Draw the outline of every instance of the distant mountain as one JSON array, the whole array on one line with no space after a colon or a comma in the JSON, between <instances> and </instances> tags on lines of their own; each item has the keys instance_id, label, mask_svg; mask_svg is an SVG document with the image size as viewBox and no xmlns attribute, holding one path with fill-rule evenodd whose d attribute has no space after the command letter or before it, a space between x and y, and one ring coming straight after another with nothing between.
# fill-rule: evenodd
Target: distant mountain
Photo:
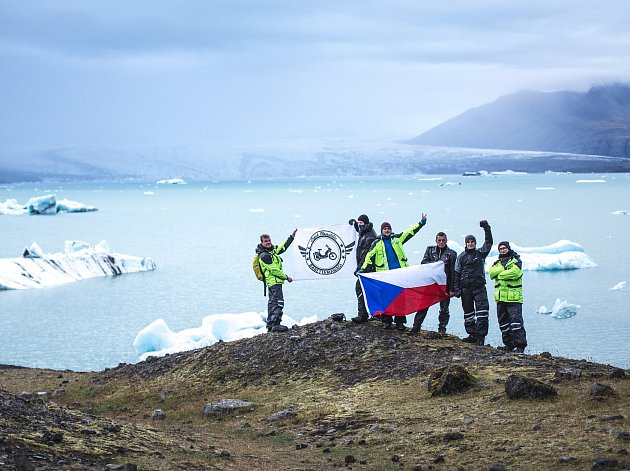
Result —
<instances>
[{"instance_id":1,"label":"distant mountain","mask_svg":"<svg viewBox=\"0 0 630 471\"><path fill-rule=\"evenodd\" d=\"M630 84L612 84L592 88L586 93L564 91L548 93L524 91L501 97L494 102L469 110L437 126L409 141L413 144L490 149L504 149L596 155L630 158Z\"/></svg>"}]
</instances>

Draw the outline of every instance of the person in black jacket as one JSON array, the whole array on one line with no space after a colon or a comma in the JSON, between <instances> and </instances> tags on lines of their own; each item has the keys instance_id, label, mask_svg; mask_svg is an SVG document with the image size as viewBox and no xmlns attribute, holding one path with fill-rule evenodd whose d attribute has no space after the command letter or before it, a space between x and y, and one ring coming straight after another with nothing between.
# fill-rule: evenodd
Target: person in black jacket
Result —
<instances>
[{"instance_id":1,"label":"person in black jacket","mask_svg":"<svg viewBox=\"0 0 630 471\"><path fill-rule=\"evenodd\" d=\"M367 215L362 214L356 220L350 219L348 224L353 225L358 234L356 245L356 253L357 267L355 270L355 275L364 262L365 258L377 236ZM365 303L360 281L357 279L355 291L357 297L358 311L358 315L350 320L356 323L368 322L369 316Z\"/></svg>"},{"instance_id":2,"label":"person in black jacket","mask_svg":"<svg viewBox=\"0 0 630 471\"><path fill-rule=\"evenodd\" d=\"M465 236L465 250L457 257L454 269L453 286L454 296L461 296L461 301L464 314L464 322L466 331L469 335L462 341L480 345L484 345L488 329L488 322L489 304L486 289L485 266L485 260L491 249L493 241L490 224L485 220L481 220L479 225L484 229L485 237L484 243L480 249L476 249L476 238L472 235Z\"/></svg>"},{"instance_id":3,"label":"person in black jacket","mask_svg":"<svg viewBox=\"0 0 630 471\"><path fill-rule=\"evenodd\" d=\"M447 291L452 297L452 277L457 256L456 252L447 246L447 235L443 232L438 232L435 239L436 245L427 247L424 255L421 264L425 264L443 261L445 265L445 269L447 277ZM438 332L442 334L446 334L446 327L449 321L450 316L449 311L450 297L440 302L440 309L438 319L439 323ZM419 332L430 308L426 308L419 311L415 314L413 326L411 332Z\"/></svg>"}]
</instances>

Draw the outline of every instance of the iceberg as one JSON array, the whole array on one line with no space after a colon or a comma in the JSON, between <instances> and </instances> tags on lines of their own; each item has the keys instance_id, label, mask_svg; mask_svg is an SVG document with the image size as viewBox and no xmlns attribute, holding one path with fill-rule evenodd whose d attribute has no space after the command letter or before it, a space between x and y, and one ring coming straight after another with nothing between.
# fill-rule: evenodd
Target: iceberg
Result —
<instances>
[{"instance_id":1,"label":"iceberg","mask_svg":"<svg viewBox=\"0 0 630 471\"><path fill-rule=\"evenodd\" d=\"M266 332L266 324L267 312L251 312L237 313L228 313L214 314L206 316L202 320L201 326L182 330L178 332L172 331L163 319L158 319L142 329L136 336L133 343L136 353L140 356L140 360L144 360L149 356L160 356L205 347L220 341L231 341L254 336ZM298 322L285 314L282 323L288 326L301 325L318 321L316 316L305 317Z\"/></svg>"},{"instance_id":2,"label":"iceberg","mask_svg":"<svg viewBox=\"0 0 630 471\"><path fill-rule=\"evenodd\" d=\"M156 265L152 259L110 252L107 242L103 241L94 247L84 242L76 241L66 241L64 253L46 254L37 243L33 242L31 246L25 247L21 258L12 258L0 259L0 290L43 288L90 278L106 276L114 276L122 274L156 270Z\"/></svg>"},{"instance_id":3,"label":"iceberg","mask_svg":"<svg viewBox=\"0 0 630 471\"><path fill-rule=\"evenodd\" d=\"M26 214L35 215L53 215L62 212L86 212L97 211L98 208L74 201L66 199L58 200L55 194L51 194L42 196L30 198L27 203L23 205L18 203L16 199L7 199L4 203L0 203L0 215L22 215Z\"/></svg>"},{"instance_id":4,"label":"iceberg","mask_svg":"<svg viewBox=\"0 0 630 471\"><path fill-rule=\"evenodd\" d=\"M627 283L626 281L621 281L609 289L612 290L619 290L624 289Z\"/></svg>"},{"instance_id":5,"label":"iceberg","mask_svg":"<svg viewBox=\"0 0 630 471\"><path fill-rule=\"evenodd\" d=\"M563 319L575 316L577 314L577 310L582 307L579 305L569 303L566 301L561 301L560 299L556 299L555 303L552 309L550 310L545 306L539 307L536 312L540 314L544 314L559 319Z\"/></svg>"},{"instance_id":6,"label":"iceberg","mask_svg":"<svg viewBox=\"0 0 630 471\"><path fill-rule=\"evenodd\" d=\"M611 213L613 215L630 215L630 211L628 210L617 210Z\"/></svg>"},{"instance_id":7,"label":"iceberg","mask_svg":"<svg viewBox=\"0 0 630 471\"><path fill-rule=\"evenodd\" d=\"M183 179L179 178L174 178L170 179L165 179L159 180L158 179L157 184L174 184L172 185L181 184L186 184L186 183Z\"/></svg>"},{"instance_id":8,"label":"iceberg","mask_svg":"<svg viewBox=\"0 0 630 471\"><path fill-rule=\"evenodd\" d=\"M584 252L584 248L580 244L567 240L561 240L549 245L536 247L523 247L511 242L512 249L520 255L523 266L522 270L539 271L566 270L597 267L597 264ZM486 261L486 269L487 271L498 255L498 247L494 245Z\"/></svg>"},{"instance_id":9,"label":"iceberg","mask_svg":"<svg viewBox=\"0 0 630 471\"><path fill-rule=\"evenodd\" d=\"M520 255L523 265L522 269L530 271L542 271L567 270L596 267L598 265L584 252L584 248L580 244L567 240L561 240L545 246L532 247L520 246L515 243L511 242L511 248ZM492 248L487 258L485 267L487 272L498 256L498 248L495 244ZM463 246L456 242L449 240L448 245L459 254L464 250Z\"/></svg>"}]
</instances>

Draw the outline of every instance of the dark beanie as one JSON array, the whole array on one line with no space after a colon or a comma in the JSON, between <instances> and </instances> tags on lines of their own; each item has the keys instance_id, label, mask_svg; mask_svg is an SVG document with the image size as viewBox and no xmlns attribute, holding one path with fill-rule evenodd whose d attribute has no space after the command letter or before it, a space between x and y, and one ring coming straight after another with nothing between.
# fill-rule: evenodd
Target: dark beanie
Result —
<instances>
[{"instance_id":1,"label":"dark beanie","mask_svg":"<svg viewBox=\"0 0 630 471\"><path fill-rule=\"evenodd\" d=\"M361 214L357 219L358 221L362 221L364 224L368 224L370 222L368 216L364 214Z\"/></svg>"},{"instance_id":2,"label":"dark beanie","mask_svg":"<svg viewBox=\"0 0 630 471\"><path fill-rule=\"evenodd\" d=\"M499 243L497 247L498 248L502 246L503 246L507 247L508 251L510 251L512 250L508 241L503 241Z\"/></svg>"},{"instance_id":3,"label":"dark beanie","mask_svg":"<svg viewBox=\"0 0 630 471\"><path fill-rule=\"evenodd\" d=\"M381 233L385 227L389 227L390 231L392 228L389 222L383 222L381 225Z\"/></svg>"},{"instance_id":4,"label":"dark beanie","mask_svg":"<svg viewBox=\"0 0 630 471\"><path fill-rule=\"evenodd\" d=\"M472 241L476 243L476 239L474 235L467 235L465 238L465 242Z\"/></svg>"}]
</instances>

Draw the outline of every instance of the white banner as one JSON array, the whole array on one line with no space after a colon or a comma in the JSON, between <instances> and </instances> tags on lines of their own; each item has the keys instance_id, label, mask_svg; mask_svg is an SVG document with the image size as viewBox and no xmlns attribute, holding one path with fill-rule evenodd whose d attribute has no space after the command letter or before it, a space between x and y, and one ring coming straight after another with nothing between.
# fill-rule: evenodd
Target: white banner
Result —
<instances>
[{"instance_id":1,"label":"white banner","mask_svg":"<svg viewBox=\"0 0 630 471\"><path fill-rule=\"evenodd\" d=\"M356 268L356 238L357 234L353 226L346 223L323 227L299 229L296 233L294 241L291 246L292 273L289 275L296 280L319 279L327 279L353 276Z\"/></svg>"}]
</instances>

